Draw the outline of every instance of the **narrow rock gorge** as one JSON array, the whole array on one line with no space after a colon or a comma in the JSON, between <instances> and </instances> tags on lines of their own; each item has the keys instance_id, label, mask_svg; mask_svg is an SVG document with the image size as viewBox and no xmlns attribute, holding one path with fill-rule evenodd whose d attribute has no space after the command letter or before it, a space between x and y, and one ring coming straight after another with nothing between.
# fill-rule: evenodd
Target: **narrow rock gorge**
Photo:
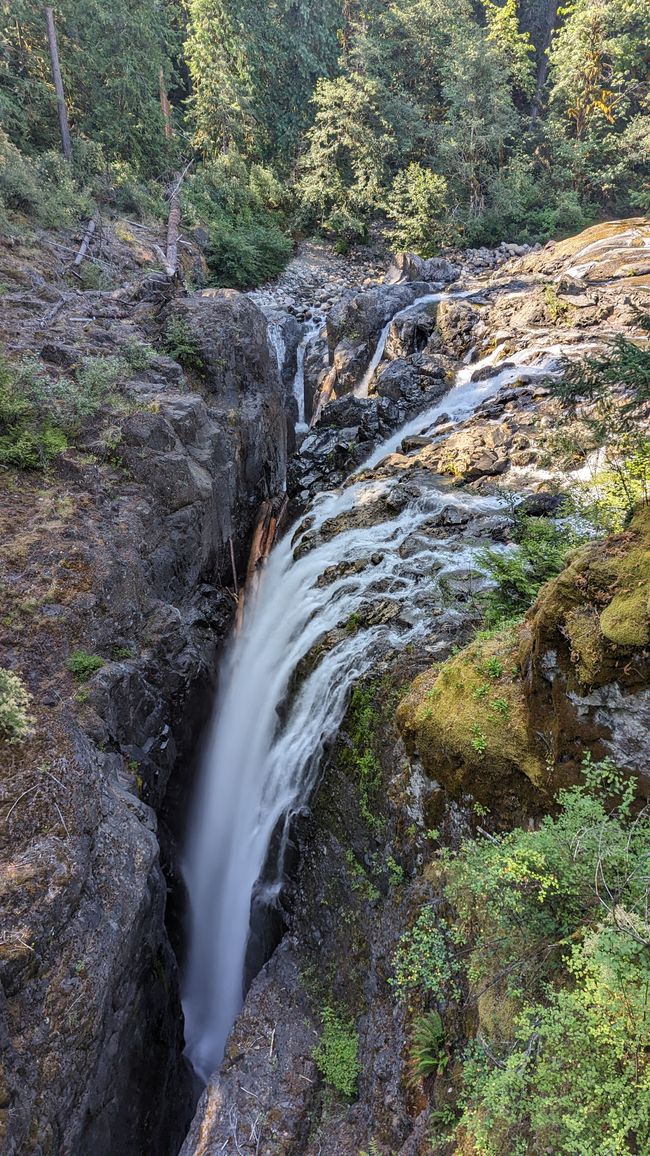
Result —
<instances>
[{"instance_id":1,"label":"narrow rock gorge","mask_svg":"<svg viewBox=\"0 0 650 1156\"><path fill-rule=\"evenodd\" d=\"M465 1150L457 1136L432 1145L456 1117L462 1048L479 1035L497 1047L501 987L492 999L437 1002L447 1039L433 1074L413 1076L413 1022L422 1001L396 999L396 963L404 937L429 907L451 922L442 849L456 853L467 838L539 827L559 791L582 781L584 753L636 777L640 799L649 791L650 528L645 504L607 537L563 502L599 474L598 447L569 441L570 416L555 386L580 361L621 338L645 348L650 279L650 224L641 217L598 227L564 242L468 251L428 261L403 253L392 263L349 261L318 245L304 245L278 282L249 294L226 289L187 289L155 272L155 235L107 232L106 244L122 284L112 291L63 288L55 246L1 245L2 339L11 352L62 372L92 358L131 358L108 429L92 416L46 474L3 472L2 664L25 673L35 716L33 736L19 746L3 744L2 1069L0 1120L3 1152L87 1156L207 1156L215 1153L412 1156ZM484 557L511 558L522 517L576 543L530 606L502 629L482 631L486 598L495 587ZM323 1058L328 1021L356 1034L351 1084L338 1089ZM261 517L279 522L270 558L250 552ZM189 272L202 264L194 244L182 256Z\"/></svg>"}]
</instances>

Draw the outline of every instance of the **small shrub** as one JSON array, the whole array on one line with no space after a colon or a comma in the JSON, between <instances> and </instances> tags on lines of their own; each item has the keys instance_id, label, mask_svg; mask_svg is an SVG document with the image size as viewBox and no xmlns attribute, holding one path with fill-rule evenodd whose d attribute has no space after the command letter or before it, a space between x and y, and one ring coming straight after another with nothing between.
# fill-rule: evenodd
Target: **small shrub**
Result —
<instances>
[{"instance_id":1,"label":"small shrub","mask_svg":"<svg viewBox=\"0 0 650 1156\"><path fill-rule=\"evenodd\" d=\"M99 656L91 654L83 650L77 650L72 653L67 661L67 668L77 682L85 682L95 673L104 666L104 659Z\"/></svg>"},{"instance_id":2,"label":"small shrub","mask_svg":"<svg viewBox=\"0 0 650 1156\"><path fill-rule=\"evenodd\" d=\"M332 212L323 223L325 233L332 234L335 239L335 250L342 255L347 254L351 247L356 244L362 243L367 240L368 231L366 222L343 207L339 207Z\"/></svg>"},{"instance_id":3,"label":"small shrub","mask_svg":"<svg viewBox=\"0 0 650 1156\"><path fill-rule=\"evenodd\" d=\"M568 303L561 301L558 295L557 287L552 284L547 284L544 288L544 297L547 309L553 323L561 322L567 319L570 312L570 307Z\"/></svg>"},{"instance_id":4,"label":"small shrub","mask_svg":"<svg viewBox=\"0 0 650 1156\"><path fill-rule=\"evenodd\" d=\"M82 217L88 217L92 211L92 203L86 192L75 181L73 170L58 152L50 151L44 152L36 159L27 158L12 144L4 131L0 127L0 210L11 210L22 213L36 223L45 227L62 227L72 225Z\"/></svg>"},{"instance_id":5,"label":"small shrub","mask_svg":"<svg viewBox=\"0 0 650 1156\"><path fill-rule=\"evenodd\" d=\"M429 994L440 1000L456 1000L461 997L458 982L460 967L448 948L447 939L448 925L444 919L437 919L433 906L427 905L421 911L413 927L402 936L393 960L394 976L388 981L401 997L414 990Z\"/></svg>"},{"instance_id":6,"label":"small shrub","mask_svg":"<svg viewBox=\"0 0 650 1156\"><path fill-rule=\"evenodd\" d=\"M185 368L200 373L204 368L204 362L198 341L186 320L178 315L169 319L166 326L164 336L164 344L165 352Z\"/></svg>"},{"instance_id":7,"label":"small shrub","mask_svg":"<svg viewBox=\"0 0 650 1156\"><path fill-rule=\"evenodd\" d=\"M487 750L487 740L486 736L478 725L477 723L472 726L472 736L471 745L475 752L482 758L485 754Z\"/></svg>"},{"instance_id":8,"label":"small shrub","mask_svg":"<svg viewBox=\"0 0 650 1156\"><path fill-rule=\"evenodd\" d=\"M496 585L482 598L487 627L497 627L522 614L533 602L540 588L563 569L568 552L581 540L577 535L544 518L522 517L516 523L514 532L515 548L506 552L483 550L479 556L479 563Z\"/></svg>"},{"instance_id":9,"label":"small shrub","mask_svg":"<svg viewBox=\"0 0 650 1156\"><path fill-rule=\"evenodd\" d=\"M314 1059L319 1070L327 1082L343 1096L350 1098L356 1094L360 1066L358 1058L358 1035L352 1022L341 1018L331 1007L324 1007L321 1017L323 1025L321 1038L313 1053Z\"/></svg>"},{"instance_id":10,"label":"small shrub","mask_svg":"<svg viewBox=\"0 0 650 1156\"><path fill-rule=\"evenodd\" d=\"M142 371L148 369L155 359L155 350L147 343L133 335L128 338L124 343L121 350L122 356L130 369L136 372Z\"/></svg>"},{"instance_id":11,"label":"small shrub","mask_svg":"<svg viewBox=\"0 0 650 1156\"><path fill-rule=\"evenodd\" d=\"M34 720L29 712L31 701L31 697L20 678L12 672L0 666L0 737L11 743L23 742L30 737L34 729Z\"/></svg>"}]
</instances>

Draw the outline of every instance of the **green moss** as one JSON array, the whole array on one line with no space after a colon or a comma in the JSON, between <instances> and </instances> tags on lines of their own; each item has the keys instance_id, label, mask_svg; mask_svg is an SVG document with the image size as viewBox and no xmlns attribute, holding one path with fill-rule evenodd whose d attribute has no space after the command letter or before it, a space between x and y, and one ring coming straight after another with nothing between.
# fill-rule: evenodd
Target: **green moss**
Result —
<instances>
[{"instance_id":1,"label":"green moss","mask_svg":"<svg viewBox=\"0 0 650 1156\"><path fill-rule=\"evenodd\" d=\"M639 507L627 530L574 552L566 569L540 592L528 629L528 644L522 649L522 664L534 650L557 648L559 635L569 640L574 675L582 685L603 685L620 677L630 651L646 647L650 642L650 506Z\"/></svg>"},{"instance_id":2,"label":"green moss","mask_svg":"<svg viewBox=\"0 0 650 1156\"><path fill-rule=\"evenodd\" d=\"M575 664L577 677L583 685L591 685L596 681L602 665L603 653L603 641L598 613L593 607L575 607L567 612L564 623L564 629L571 646L571 660Z\"/></svg>"},{"instance_id":3,"label":"green moss","mask_svg":"<svg viewBox=\"0 0 650 1156\"><path fill-rule=\"evenodd\" d=\"M518 635L509 629L490 638L476 641L440 668L433 668L417 678L397 710L398 723L410 747L416 750L431 777L439 778L446 767L451 769L453 778L462 779L467 772L479 771L482 780L519 767L535 784L540 782L544 764L528 743L527 714L521 682L517 672ZM486 702L486 675L489 679L490 701Z\"/></svg>"},{"instance_id":4,"label":"green moss","mask_svg":"<svg viewBox=\"0 0 650 1156\"><path fill-rule=\"evenodd\" d=\"M617 645L627 647L642 647L650 643L650 508L643 506L633 520L630 529L634 536L626 551L609 562L606 568L617 591L610 602L600 615L600 628L605 638Z\"/></svg>"}]
</instances>

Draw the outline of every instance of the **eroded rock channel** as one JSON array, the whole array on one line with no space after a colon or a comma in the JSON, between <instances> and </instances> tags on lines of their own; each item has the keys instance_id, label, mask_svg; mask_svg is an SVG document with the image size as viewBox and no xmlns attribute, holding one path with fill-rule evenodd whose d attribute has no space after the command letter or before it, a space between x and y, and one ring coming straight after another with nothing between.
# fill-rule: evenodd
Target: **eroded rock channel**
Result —
<instances>
[{"instance_id":1,"label":"eroded rock channel","mask_svg":"<svg viewBox=\"0 0 650 1156\"><path fill-rule=\"evenodd\" d=\"M535 252L470 254L460 263L401 260L384 282L374 267L348 274L331 258L324 290L312 257L265 296L218 291L172 296L145 282L92 297L92 323L71 340L80 302L70 297L43 333L36 301L34 322L23 328L31 349L56 364L87 350L118 348L128 329L151 339L174 317L191 337L192 362L184 368L162 355L131 380L112 461L82 452L70 453L44 493L31 483L9 495L3 581L19 585L26 616L4 625L15 665L26 646L47 740L11 768L5 842L4 1032L3 1139L7 1152L200 1156L220 1152L355 1155L364 1149L407 1156L426 1151L428 1113L405 1079L406 1011L395 1005L388 980L395 946L418 902L437 899L430 830L452 847L476 827L476 803L505 827L540 814L557 786L575 777L578 742L583 735L634 771L643 770L634 728L648 713L646 636L621 644L616 607L602 629L597 656L581 642L574 610L590 622L617 597L614 578L595 597L586 574L617 566L622 546L577 560L507 654L489 641L471 662L521 663L526 677L502 689L509 720L486 752L476 748L475 718L462 718L452 672L446 696L430 697L439 664L470 639L479 620L480 550L507 550L514 504L561 519L557 498L572 480L553 465L559 410L548 380L608 334L635 334L648 285L639 269L649 228L641 220ZM359 1032L361 1075L355 1101L331 1103L314 1057L322 1009L344 1003ZM261 503L278 511L286 487L294 526L275 547L230 656L220 667ZM242 1000L252 896L260 916L273 911L286 933ZM65 663L72 651L101 657L101 666L79 687ZM184 874L195 920L186 949L179 935ZM184 1045L207 1084L191 1124L198 1086L183 1052ZM647 550L647 525L639 521L624 549ZM166 905L173 944L182 960L185 1038L178 971L165 922ZM219 706L193 775L216 689ZM582 682L575 655L597 666Z\"/></svg>"}]
</instances>

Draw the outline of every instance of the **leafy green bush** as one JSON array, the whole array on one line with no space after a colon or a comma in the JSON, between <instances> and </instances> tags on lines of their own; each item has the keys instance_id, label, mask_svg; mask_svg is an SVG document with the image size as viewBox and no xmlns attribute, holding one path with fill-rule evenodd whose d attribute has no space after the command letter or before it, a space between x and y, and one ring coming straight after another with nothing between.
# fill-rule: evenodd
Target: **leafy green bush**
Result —
<instances>
[{"instance_id":1,"label":"leafy green bush","mask_svg":"<svg viewBox=\"0 0 650 1156\"><path fill-rule=\"evenodd\" d=\"M323 1025L321 1038L313 1053L314 1059L319 1070L329 1084L344 1096L351 1097L355 1095L360 1071L358 1056L358 1035L351 1021L343 1020L331 1007L324 1007L321 1017Z\"/></svg>"},{"instance_id":2,"label":"leafy green bush","mask_svg":"<svg viewBox=\"0 0 650 1156\"><path fill-rule=\"evenodd\" d=\"M393 960L394 975L389 982L401 996L414 991L429 995L440 1001L460 999L460 989L458 985L460 966L448 946L449 927L445 919L438 917L432 905L426 905L421 911L413 927L402 936Z\"/></svg>"},{"instance_id":3,"label":"leafy green bush","mask_svg":"<svg viewBox=\"0 0 650 1156\"><path fill-rule=\"evenodd\" d=\"M202 168L187 180L183 195L186 215L193 224L205 227L209 235L206 256L213 283L231 287L251 287L270 279L279 273L291 256L292 242L283 230L284 220L281 209L284 199L282 187L271 172L258 165L249 168L235 151L231 151Z\"/></svg>"},{"instance_id":4,"label":"leafy green bush","mask_svg":"<svg viewBox=\"0 0 650 1156\"><path fill-rule=\"evenodd\" d=\"M487 627L499 626L520 615L531 605L542 585L563 570L567 554L579 541L579 537L565 527L560 528L546 518L522 517L516 521L514 533L515 548L506 552L488 549L481 552L478 560L481 567L497 585L483 599Z\"/></svg>"},{"instance_id":5,"label":"leafy green bush","mask_svg":"<svg viewBox=\"0 0 650 1156\"><path fill-rule=\"evenodd\" d=\"M93 655L82 649L73 652L68 659L66 665L76 682L85 682L95 673L104 666L104 659L97 655Z\"/></svg>"},{"instance_id":6,"label":"leafy green bush","mask_svg":"<svg viewBox=\"0 0 650 1156\"><path fill-rule=\"evenodd\" d=\"M634 1153L648 1150L650 1138L650 929L647 921L650 820L647 810L633 817L633 789L608 761L598 764L585 763L591 785L560 793L558 817L546 817L538 830L520 830L467 843L448 867L447 896L458 912L461 932L469 944L468 977L479 1008L487 995L501 1009L496 1021L483 1021L464 1067L462 1131L485 1156L505 1156L550 1150L567 1156ZM612 795L620 797L619 809L611 809Z\"/></svg>"},{"instance_id":7,"label":"leafy green bush","mask_svg":"<svg viewBox=\"0 0 650 1156\"><path fill-rule=\"evenodd\" d=\"M496 245L503 241L525 244L544 243L550 239L576 234L593 222L593 213L581 203L578 194L571 190L556 187L551 180L534 176L531 162L526 157L514 157L508 166L498 172L490 183L486 195L486 208L475 217L466 216L462 223L465 242L471 246Z\"/></svg>"},{"instance_id":8,"label":"leafy green bush","mask_svg":"<svg viewBox=\"0 0 650 1156\"><path fill-rule=\"evenodd\" d=\"M0 737L11 743L18 743L24 741L33 733L34 725L34 720L29 712L31 701L31 697L20 678L12 672L0 666Z\"/></svg>"},{"instance_id":9,"label":"leafy green bush","mask_svg":"<svg viewBox=\"0 0 650 1156\"><path fill-rule=\"evenodd\" d=\"M332 235L335 239L334 249L340 254L345 255L354 244L361 243L367 240L368 232L367 222L344 207L340 207L333 210L323 222L322 226L324 233Z\"/></svg>"},{"instance_id":10,"label":"leafy green bush","mask_svg":"<svg viewBox=\"0 0 650 1156\"><path fill-rule=\"evenodd\" d=\"M270 219L258 221L254 220L233 222L225 218L211 226L209 243L206 249L206 257L214 283L224 286L244 288L258 285L272 279L278 275L291 257L292 243L276 222Z\"/></svg>"}]
</instances>

